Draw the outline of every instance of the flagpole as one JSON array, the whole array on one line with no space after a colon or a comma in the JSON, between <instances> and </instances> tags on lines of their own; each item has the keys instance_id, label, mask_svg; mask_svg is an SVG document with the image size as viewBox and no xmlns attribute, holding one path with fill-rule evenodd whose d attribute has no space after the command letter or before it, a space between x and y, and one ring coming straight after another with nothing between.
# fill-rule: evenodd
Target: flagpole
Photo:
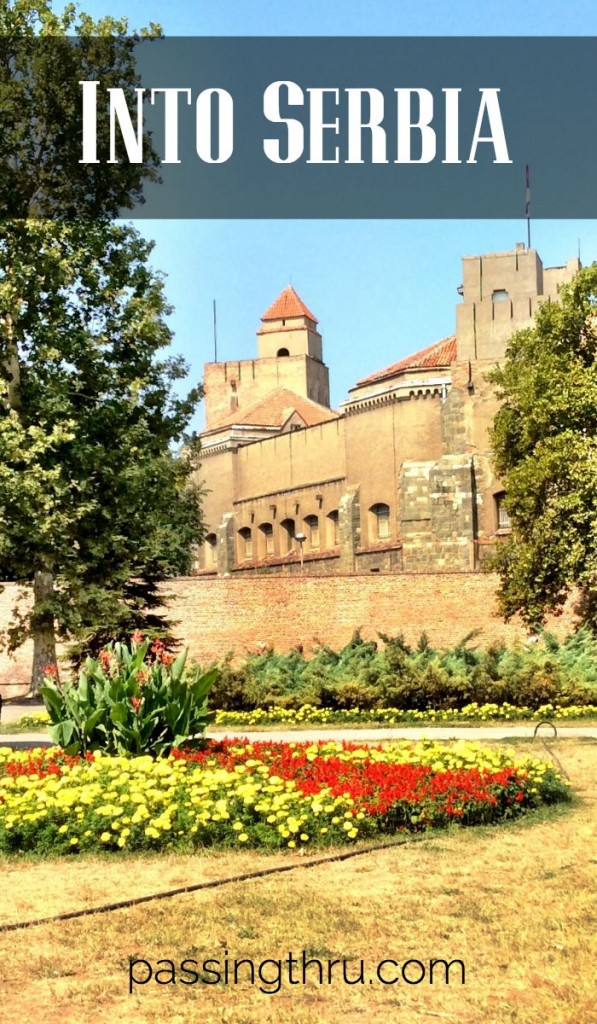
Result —
<instances>
[{"instance_id":1,"label":"flagpole","mask_svg":"<svg viewBox=\"0 0 597 1024\"><path fill-rule=\"evenodd\" d=\"M530 187L530 172L529 165L526 165L525 172L525 183L526 187L525 192L525 202L526 200L525 214L527 221L527 247L530 251L531 245L531 232L530 209L531 196Z\"/></svg>"}]
</instances>

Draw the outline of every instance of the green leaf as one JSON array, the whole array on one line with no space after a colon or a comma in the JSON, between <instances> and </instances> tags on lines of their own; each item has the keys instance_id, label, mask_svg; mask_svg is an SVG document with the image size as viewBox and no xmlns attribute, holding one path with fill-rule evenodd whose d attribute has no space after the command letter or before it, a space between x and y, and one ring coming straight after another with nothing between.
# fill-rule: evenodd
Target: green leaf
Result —
<instances>
[{"instance_id":1,"label":"green leaf","mask_svg":"<svg viewBox=\"0 0 597 1024\"><path fill-rule=\"evenodd\" d=\"M75 732L75 726L73 722L69 721L64 721L55 725L51 725L48 730L51 738L62 748L66 749L73 739Z\"/></svg>"},{"instance_id":2,"label":"green leaf","mask_svg":"<svg viewBox=\"0 0 597 1024\"><path fill-rule=\"evenodd\" d=\"M89 736L100 722L106 714L106 708L101 707L91 714L84 722L84 735Z\"/></svg>"},{"instance_id":3,"label":"green leaf","mask_svg":"<svg viewBox=\"0 0 597 1024\"><path fill-rule=\"evenodd\" d=\"M45 683L38 689L50 717L54 720L61 717L64 706L63 698L61 694L53 684Z\"/></svg>"},{"instance_id":4,"label":"green leaf","mask_svg":"<svg viewBox=\"0 0 597 1024\"><path fill-rule=\"evenodd\" d=\"M181 679L184 669L188 652L186 647L177 657L173 663L170 670L173 681L177 681Z\"/></svg>"},{"instance_id":5,"label":"green leaf","mask_svg":"<svg viewBox=\"0 0 597 1024\"><path fill-rule=\"evenodd\" d=\"M114 724L122 724L129 718L130 712L129 706L123 702L115 702L110 709L110 718Z\"/></svg>"},{"instance_id":6,"label":"green leaf","mask_svg":"<svg viewBox=\"0 0 597 1024\"><path fill-rule=\"evenodd\" d=\"M90 696L90 690L88 677L83 673L79 676L78 691L79 700L84 703L88 703Z\"/></svg>"}]
</instances>

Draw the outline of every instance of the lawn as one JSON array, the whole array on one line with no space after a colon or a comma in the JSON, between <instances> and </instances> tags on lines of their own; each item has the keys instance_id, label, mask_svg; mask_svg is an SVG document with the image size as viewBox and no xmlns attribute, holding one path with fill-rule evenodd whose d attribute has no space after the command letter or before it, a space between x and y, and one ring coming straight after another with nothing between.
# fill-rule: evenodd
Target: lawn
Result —
<instances>
[{"instance_id":1,"label":"lawn","mask_svg":"<svg viewBox=\"0 0 597 1024\"><path fill-rule=\"evenodd\" d=\"M412 1024L445 1020L468 1024L588 1024L593 1020L591 930L591 841L595 811L594 783L597 743L567 739L552 746L572 780L576 801L506 825L444 832L430 840L314 868L209 890L88 918L0 935L0 983L2 990L1 1024L41 1019L47 1024L116 1023L134 1024L333 1024L337 1021ZM228 851L197 855L91 856L49 861L6 858L1 863L0 921L7 922L62 912L282 863L305 863L295 852L266 854L250 851ZM229 959L287 959L290 950L324 960L349 958L348 977L355 976L362 957L369 975L380 960L462 959L466 970L464 987L457 973L448 988L443 984L343 985L340 973L335 984L320 986L313 976L304 986L284 983L279 994L268 996L246 982L237 985L145 985L129 996L128 967L130 956L149 961L224 958L227 949ZM517 748L543 757L543 747L528 743Z\"/></svg>"}]
</instances>

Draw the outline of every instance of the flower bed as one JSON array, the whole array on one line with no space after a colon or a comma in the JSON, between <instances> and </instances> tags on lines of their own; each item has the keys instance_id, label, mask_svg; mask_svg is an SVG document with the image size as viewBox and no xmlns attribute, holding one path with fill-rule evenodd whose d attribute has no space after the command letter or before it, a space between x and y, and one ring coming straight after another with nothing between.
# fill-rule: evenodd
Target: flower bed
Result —
<instances>
[{"instance_id":1,"label":"flower bed","mask_svg":"<svg viewBox=\"0 0 597 1024\"><path fill-rule=\"evenodd\" d=\"M275 706L249 711L230 711L216 710L212 726L220 728L229 726L247 728L258 726L280 725L299 726L304 724L319 725L342 725L378 723L385 726L452 723L467 724L481 722L504 721L539 721L545 719L564 721L597 718L597 705L565 706L545 704L534 710L526 706L470 703L461 709L441 710L402 710L395 708L333 710L306 704L297 709L287 709ZM21 730L41 730L49 725L50 720L45 710L22 716L16 723Z\"/></svg>"},{"instance_id":2,"label":"flower bed","mask_svg":"<svg viewBox=\"0 0 597 1024\"><path fill-rule=\"evenodd\" d=\"M560 721L597 718L597 705L589 705L563 707L556 705L546 704L534 710L528 707L517 707L506 703L501 705L471 703L461 709L441 710L402 710L395 708L382 708L370 710L356 709L333 710L307 704L298 709L287 709L273 706L269 708L243 712L233 711L217 711L213 723L215 727L232 726L251 727L283 724L292 726L306 724L321 725L378 723L386 726L418 724L461 723L467 724L479 722L527 720L536 721L547 719Z\"/></svg>"},{"instance_id":3,"label":"flower bed","mask_svg":"<svg viewBox=\"0 0 597 1024\"><path fill-rule=\"evenodd\" d=\"M497 750L463 742L448 746L429 741L372 748L349 744L300 744L252 743L238 740L209 743L203 751L176 751L168 758L109 756L96 752L85 757L69 757L56 749L16 752L0 748L0 850L63 853L84 850L188 850L204 846L247 846L277 849L286 847L336 845L402 830L420 830L455 823L469 825L498 821L568 797L568 786L551 764L527 757L517 757L513 750Z\"/></svg>"}]
</instances>

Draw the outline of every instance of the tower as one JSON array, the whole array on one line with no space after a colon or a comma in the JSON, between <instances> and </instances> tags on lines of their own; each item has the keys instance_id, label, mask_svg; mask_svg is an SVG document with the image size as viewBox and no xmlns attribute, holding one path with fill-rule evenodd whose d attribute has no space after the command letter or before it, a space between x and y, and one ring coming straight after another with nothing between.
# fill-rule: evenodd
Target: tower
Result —
<instances>
[{"instance_id":1,"label":"tower","mask_svg":"<svg viewBox=\"0 0 597 1024\"><path fill-rule=\"evenodd\" d=\"M293 356L308 356L322 363L322 339L317 329L317 320L298 295L292 286L287 286L261 318L262 325L257 332L259 358L283 358Z\"/></svg>"},{"instance_id":2,"label":"tower","mask_svg":"<svg viewBox=\"0 0 597 1024\"><path fill-rule=\"evenodd\" d=\"M288 285L261 317L261 325L257 332L257 358L205 364L204 373L206 420L207 432L213 431L231 423L242 424L245 412L277 390L285 389L302 398L329 409L329 371L322 358L322 338L317 329L317 320L292 287Z\"/></svg>"},{"instance_id":3,"label":"tower","mask_svg":"<svg viewBox=\"0 0 597 1024\"><path fill-rule=\"evenodd\" d=\"M560 285L571 280L580 268L580 260L571 258L564 266L544 268L536 249L526 249L523 243L518 243L512 251L462 258L463 281L460 291L463 300L457 307L458 363L485 362L492 365L503 358L508 340L516 330L531 326L539 305L547 301L558 301L558 289Z\"/></svg>"}]
</instances>

